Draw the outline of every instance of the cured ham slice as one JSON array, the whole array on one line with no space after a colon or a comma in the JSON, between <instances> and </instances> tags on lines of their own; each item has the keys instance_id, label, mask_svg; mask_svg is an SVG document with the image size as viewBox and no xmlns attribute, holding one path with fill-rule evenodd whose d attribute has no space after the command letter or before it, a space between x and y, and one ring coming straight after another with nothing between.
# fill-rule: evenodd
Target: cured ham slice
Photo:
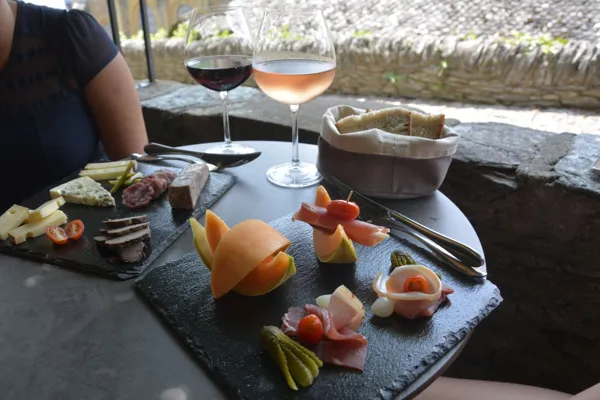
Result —
<instances>
[{"instance_id":1,"label":"cured ham slice","mask_svg":"<svg viewBox=\"0 0 600 400\"><path fill-rule=\"evenodd\" d=\"M302 318L308 314L313 314L318 316L322 322L323 326L323 330L326 338L310 348L325 363L356 369L362 371L364 367L368 345L365 337L345 327L338 331L334 326L327 310L318 306L310 305L305 305L304 309L296 307L289 308L287 313L282 318L283 321L281 330L287 335L292 337L297 336L297 330L299 322Z\"/></svg>"},{"instance_id":2,"label":"cured ham slice","mask_svg":"<svg viewBox=\"0 0 600 400\"><path fill-rule=\"evenodd\" d=\"M420 265L405 265L395 269L389 277L385 277L379 272L373 283L373 288L380 297L385 297L394 302L394 312L408 319L415 319L421 317L431 317L437 310L439 306L447 300L447 296L455 291L452 288L442 283L434 272L428 268ZM417 275L424 278L427 282L427 288L424 292L418 291L408 291L404 290L405 283L409 278Z\"/></svg>"},{"instance_id":3,"label":"cured ham slice","mask_svg":"<svg viewBox=\"0 0 600 400\"><path fill-rule=\"evenodd\" d=\"M368 345L366 344L358 344L336 341L322 340L315 346L310 349L325 363L336 365L363 371L365 363Z\"/></svg>"},{"instance_id":4,"label":"cured ham slice","mask_svg":"<svg viewBox=\"0 0 600 400\"><path fill-rule=\"evenodd\" d=\"M388 238L389 229L366 222L358 220L344 220L333 217L324 207L320 207L306 203L302 203L301 209L294 214L293 220L298 220L304 222L322 230L328 231L332 233L336 230L338 225L342 225L346 234L349 238L357 243L367 246L373 246Z\"/></svg>"}]
</instances>

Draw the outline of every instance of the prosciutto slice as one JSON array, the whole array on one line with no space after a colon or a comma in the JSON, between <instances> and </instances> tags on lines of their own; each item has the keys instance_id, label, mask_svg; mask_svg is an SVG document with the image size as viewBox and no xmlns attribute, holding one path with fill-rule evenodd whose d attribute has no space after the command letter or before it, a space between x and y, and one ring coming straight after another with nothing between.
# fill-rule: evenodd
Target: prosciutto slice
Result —
<instances>
[{"instance_id":1,"label":"prosciutto slice","mask_svg":"<svg viewBox=\"0 0 600 400\"><path fill-rule=\"evenodd\" d=\"M345 327L338 331L332 323L330 315L326 309L313 305L305 305L304 309L296 307L289 308L287 313L282 318L283 321L281 330L287 335L293 337L298 335L298 325L300 320L305 316L309 314L317 315L323 324L323 330L326 337L316 345L309 348L325 363L356 369L362 371L364 367L368 345L367 340L364 336Z\"/></svg>"},{"instance_id":2,"label":"prosciutto slice","mask_svg":"<svg viewBox=\"0 0 600 400\"><path fill-rule=\"evenodd\" d=\"M293 220L298 220L304 222L322 230L331 232L332 233L337 229L338 225L342 225L348 237L357 243L367 246L373 246L388 238L389 229L366 222L358 220L342 220L334 217L328 212L326 208L316 206L306 203L302 203L300 210L294 214Z\"/></svg>"},{"instance_id":3,"label":"prosciutto slice","mask_svg":"<svg viewBox=\"0 0 600 400\"><path fill-rule=\"evenodd\" d=\"M392 273L389 277L385 277L380 272L376 277L373 283L373 288L379 297L386 297L394 302L394 312L408 319L415 319L421 317L430 317L435 313L439 306L447 300L447 296L455 291L452 288L441 282L436 274L427 267L419 265L405 265L394 269ZM428 288L426 292L405 292L403 289L405 281L412 275L417 275L426 279L428 283Z\"/></svg>"}]
</instances>

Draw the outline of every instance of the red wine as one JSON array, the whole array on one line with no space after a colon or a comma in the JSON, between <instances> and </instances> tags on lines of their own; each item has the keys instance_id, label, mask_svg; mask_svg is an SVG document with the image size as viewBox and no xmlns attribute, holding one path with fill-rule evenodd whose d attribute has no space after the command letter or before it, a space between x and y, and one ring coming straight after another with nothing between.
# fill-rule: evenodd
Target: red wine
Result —
<instances>
[{"instance_id":1,"label":"red wine","mask_svg":"<svg viewBox=\"0 0 600 400\"><path fill-rule=\"evenodd\" d=\"M210 56L191 59L185 62L188 71L195 81L206 88L219 92L232 90L244 83L253 73L251 57L247 56L227 55L229 56Z\"/></svg>"}]
</instances>

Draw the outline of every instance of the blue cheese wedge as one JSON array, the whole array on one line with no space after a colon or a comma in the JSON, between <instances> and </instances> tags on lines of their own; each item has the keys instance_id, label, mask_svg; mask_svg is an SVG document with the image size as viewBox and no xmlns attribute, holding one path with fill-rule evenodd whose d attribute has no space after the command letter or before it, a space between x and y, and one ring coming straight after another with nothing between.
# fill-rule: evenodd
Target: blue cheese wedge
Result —
<instances>
[{"instance_id":1,"label":"blue cheese wedge","mask_svg":"<svg viewBox=\"0 0 600 400\"><path fill-rule=\"evenodd\" d=\"M27 238L33 238L44 234L47 227L58 226L67 223L67 217L65 213L59 210L43 219L23 225L13 230L8 233L10 239L13 244L19 244L25 242Z\"/></svg>"},{"instance_id":2,"label":"blue cheese wedge","mask_svg":"<svg viewBox=\"0 0 600 400\"><path fill-rule=\"evenodd\" d=\"M115 200L109 191L104 188L101 184L86 176L75 179L50 190L50 196L54 199L62 196L67 203L95 206L108 207L115 206Z\"/></svg>"},{"instance_id":3,"label":"blue cheese wedge","mask_svg":"<svg viewBox=\"0 0 600 400\"><path fill-rule=\"evenodd\" d=\"M14 205L6 211L0 218L0 240L4 240L8 238L8 233L13 230L19 227L22 223L26 221L29 215L29 209L18 205Z\"/></svg>"},{"instance_id":4,"label":"blue cheese wedge","mask_svg":"<svg viewBox=\"0 0 600 400\"><path fill-rule=\"evenodd\" d=\"M40 220L50 215L59 209L63 205L65 204L65 199L61 196L50 200L40 206L36 209L29 212L28 222L32 222Z\"/></svg>"}]
</instances>

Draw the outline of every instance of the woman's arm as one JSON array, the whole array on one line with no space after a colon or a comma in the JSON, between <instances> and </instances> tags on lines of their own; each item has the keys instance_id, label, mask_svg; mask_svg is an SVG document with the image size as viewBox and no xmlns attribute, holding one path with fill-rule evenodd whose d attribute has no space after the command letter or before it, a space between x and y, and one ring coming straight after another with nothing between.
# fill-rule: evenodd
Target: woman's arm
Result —
<instances>
[{"instance_id":1,"label":"woman's arm","mask_svg":"<svg viewBox=\"0 0 600 400\"><path fill-rule=\"evenodd\" d=\"M131 72L123 56L119 52L84 88L84 96L87 104L99 129L100 139L109 158L113 160L128 157L134 152L143 153L143 148L148 142L140 101Z\"/></svg>"}]
</instances>

